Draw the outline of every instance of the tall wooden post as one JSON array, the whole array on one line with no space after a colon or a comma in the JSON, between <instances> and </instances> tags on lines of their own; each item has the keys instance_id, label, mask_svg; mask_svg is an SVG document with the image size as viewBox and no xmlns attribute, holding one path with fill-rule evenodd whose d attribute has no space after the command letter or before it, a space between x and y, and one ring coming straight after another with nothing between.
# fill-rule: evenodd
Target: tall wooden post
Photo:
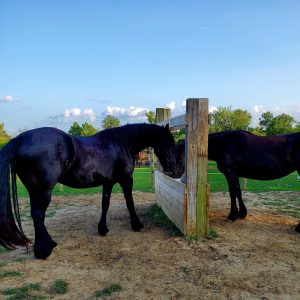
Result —
<instances>
[{"instance_id":1,"label":"tall wooden post","mask_svg":"<svg viewBox=\"0 0 300 300\"><path fill-rule=\"evenodd\" d=\"M186 171L187 181L186 186L187 198L186 223L185 234L190 236L203 237L207 236L208 232L208 198L209 188L207 184L208 154L208 101L207 97L202 99L187 99L187 126L186 130L187 134L186 141L187 145L187 149L186 153L187 157Z\"/></svg>"}]
</instances>

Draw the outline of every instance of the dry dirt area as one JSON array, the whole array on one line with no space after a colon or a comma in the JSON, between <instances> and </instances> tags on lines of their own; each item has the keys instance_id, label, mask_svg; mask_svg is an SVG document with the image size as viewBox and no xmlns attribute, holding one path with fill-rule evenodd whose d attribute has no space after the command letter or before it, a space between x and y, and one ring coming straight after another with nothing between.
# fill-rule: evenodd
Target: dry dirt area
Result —
<instances>
[{"instance_id":1,"label":"dry dirt area","mask_svg":"<svg viewBox=\"0 0 300 300\"><path fill-rule=\"evenodd\" d=\"M259 202L259 198L273 198L272 193L258 194L244 193L249 213L247 218L233 223L225 220L229 210L229 198L227 193L212 193L211 198L210 226L220 235L215 240L193 241L180 237L170 237L168 229L154 225L149 220L149 209L156 202L152 193L134 193L137 212L145 226L141 233L131 231L127 209L122 194L113 194L108 217L108 226L110 231L106 237L98 236L97 231L100 209L100 195L88 195L64 197L54 197L52 204L60 206L53 217L47 219L47 225L50 233L58 245L47 260L36 260L31 250L28 254L24 248L0 254L0 262L8 263L1 268L0 272L15 270L21 272L21 276L0 278L0 289L20 286L25 283L40 283L45 291L58 278L65 279L69 284L69 291L63 295L54 295L44 292L48 299L95 299L95 292L116 283L120 284L121 289L104 299L300 299L300 235L292 231L297 219L277 214L272 210L253 204ZM33 227L27 220L24 227L29 236L33 239ZM281 198L290 197L290 193L281 192L275 196ZM29 200L22 198L22 203ZM1 294L0 299L6 299Z\"/></svg>"}]
</instances>

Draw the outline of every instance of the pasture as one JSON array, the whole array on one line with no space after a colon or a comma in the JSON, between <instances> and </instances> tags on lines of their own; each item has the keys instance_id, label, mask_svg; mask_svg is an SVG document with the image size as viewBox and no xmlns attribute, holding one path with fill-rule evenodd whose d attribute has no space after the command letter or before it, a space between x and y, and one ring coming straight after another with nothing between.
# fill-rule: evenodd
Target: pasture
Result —
<instances>
[{"instance_id":1,"label":"pasture","mask_svg":"<svg viewBox=\"0 0 300 300\"><path fill-rule=\"evenodd\" d=\"M108 226L110 231L106 237L98 236L97 227L101 210L99 188L79 190L64 187L63 193L56 188L53 199L47 212L46 224L58 245L47 260L38 260L34 258L32 250L20 249L9 252L0 247L0 299L179 299L298 299L300 292L300 254L299 249L300 235L294 233L293 228L299 218L300 190L300 183L295 173L280 180L266 182L248 181L248 187L244 197L249 214L245 220L238 220L233 223L225 220L231 205L224 176L219 174L214 163L210 163L209 172L209 180L212 192L210 204L210 239L197 241L184 238L162 221L156 218L153 208L155 201L151 186L151 172L149 168L136 168L135 173L134 198L138 215L146 227L140 232L132 232L124 198L119 187L115 188L108 214ZM20 207L24 230L31 239L34 235L32 221L29 214L29 200L20 183L18 187L21 194Z\"/></svg>"}]
</instances>

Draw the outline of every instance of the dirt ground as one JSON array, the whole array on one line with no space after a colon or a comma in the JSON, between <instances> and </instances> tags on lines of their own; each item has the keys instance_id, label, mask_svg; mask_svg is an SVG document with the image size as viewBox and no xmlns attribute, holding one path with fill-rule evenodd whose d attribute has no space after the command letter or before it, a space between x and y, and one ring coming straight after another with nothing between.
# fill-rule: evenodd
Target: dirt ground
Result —
<instances>
[{"instance_id":1,"label":"dirt ground","mask_svg":"<svg viewBox=\"0 0 300 300\"><path fill-rule=\"evenodd\" d=\"M297 221L295 218L278 214L270 209L257 205L260 199L276 197L282 199L291 197L291 193L280 192L275 195L271 193L257 194L245 193L246 204L248 208L248 217L244 220L239 220L233 223L225 220L229 210L229 197L227 193L212 193L211 200L210 227L220 235L215 240L193 241L180 237L170 237L168 229L154 225L149 220L149 209L156 201L153 193L134 193L137 212L145 227L141 232L132 232L130 225L129 218L123 195L113 194L108 217L108 226L110 231L106 237L100 237L97 232L100 210L100 195L88 195L63 197L54 197L51 204L59 206L53 217L47 219L48 230L58 245L47 260L36 260L31 250L28 254L24 248L0 254L0 261L8 262L0 271L19 270L23 275L0 279L0 288L17 287L25 283L39 282L46 290L55 279L64 278L69 284L69 290L66 294L58 296L47 294L50 299L95 299L94 293L114 283L119 283L123 289L104 299L300 299L300 236L292 230ZM33 228L29 220L23 223L26 233L33 239ZM28 198L20 200L28 202ZM20 257L25 259L15 260Z\"/></svg>"}]
</instances>

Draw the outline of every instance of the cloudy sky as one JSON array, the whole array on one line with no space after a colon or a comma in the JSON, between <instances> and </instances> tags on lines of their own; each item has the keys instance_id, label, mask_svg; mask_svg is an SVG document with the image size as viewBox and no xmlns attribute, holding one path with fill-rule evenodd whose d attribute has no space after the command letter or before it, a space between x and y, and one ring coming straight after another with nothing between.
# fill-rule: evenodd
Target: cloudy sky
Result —
<instances>
[{"instance_id":1,"label":"cloudy sky","mask_svg":"<svg viewBox=\"0 0 300 300\"><path fill-rule=\"evenodd\" d=\"M278 1L274 0L256 1L224 0L198 1L126 1L106 1L96 0L78 1L0 0L0 122L4 122L6 130L10 133L41 126L54 126L67 130L74 121L83 122L88 121L98 128L107 113L119 117L122 123L143 121L147 111L160 107L170 107L175 115L184 113L184 100L191 97L208 97L212 108L219 106L247 109L257 119L263 111L270 110L277 114L284 112L291 113L300 121L300 1Z\"/></svg>"}]
</instances>

